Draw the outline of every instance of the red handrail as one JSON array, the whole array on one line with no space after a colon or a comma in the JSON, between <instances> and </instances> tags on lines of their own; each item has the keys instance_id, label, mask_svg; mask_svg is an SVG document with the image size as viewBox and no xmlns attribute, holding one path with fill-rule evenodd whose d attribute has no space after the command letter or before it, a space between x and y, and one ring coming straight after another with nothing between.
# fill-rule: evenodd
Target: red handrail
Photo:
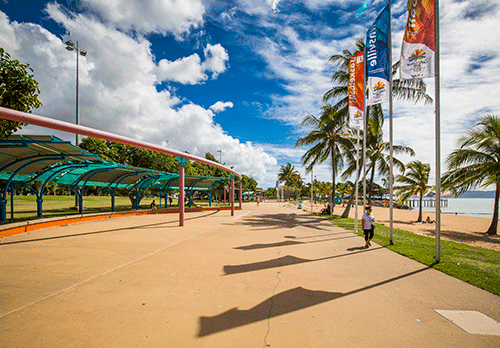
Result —
<instances>
[{"instance_id":1,"label":"red handrail","mask_svg":"<svg viewBox=\"0 0 500 348\"><path fill-rule=\"evenodd\" d=\"M0 107L0 118L58 130L98 138L128 145L167 154L183 158L213 166L229 172L238 177L241 182L242 178L240 174L231 168L226 167L219 163L208 160L204 158L170 149L160 146L111 133L91 128L45 117L18 111L3 107Z\"/></svg>"}]
</instances>

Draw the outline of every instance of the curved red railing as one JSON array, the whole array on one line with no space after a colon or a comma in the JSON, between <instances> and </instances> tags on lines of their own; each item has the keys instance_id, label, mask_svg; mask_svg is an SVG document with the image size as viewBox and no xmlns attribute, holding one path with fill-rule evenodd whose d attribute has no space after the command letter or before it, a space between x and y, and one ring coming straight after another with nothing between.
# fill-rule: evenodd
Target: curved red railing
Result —
<instances>
[{"instance_id":1,"label":"curved red railing","mask_svg":"<svg viewBox=\"0 0 500 348\"><path fill-rule=\"evenodd\" d=\"M14 110L8 108L0 107L0 118L58 130L98 138L128 145L171 155L183 158L213 166L229 172L238 177L241 182L242 177L238 172L219 163L215 162L193 155L170 149L160 146L107 132L54 119Z\"/></svg>"}]
</instances>

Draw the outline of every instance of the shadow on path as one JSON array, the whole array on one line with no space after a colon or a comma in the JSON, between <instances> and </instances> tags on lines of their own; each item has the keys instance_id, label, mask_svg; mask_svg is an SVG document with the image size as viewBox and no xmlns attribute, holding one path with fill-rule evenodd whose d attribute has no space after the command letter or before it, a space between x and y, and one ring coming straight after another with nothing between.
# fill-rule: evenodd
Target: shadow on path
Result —
<instances>
[{"instance_id":1,"label":"shadow on path","mask_svg":"<svg viewBox=\"0 0 500 348\"><path fill-rule=\"evenodd\" d=\"M359 237L356 235L352 235L352 232L350 236L346 236L335 238L330 238L313 241L306 242L294 241L286 241L274 243L262 244L254 244L246 246L236 247L233 249L247 250L260 249L287 246L302 244L310 244L314 243L325 242L334 240L352 238Z\"/></svg>"},{"instance_id":2,"label":"shadow on path","mask_svg":"<svg viewBox=\"0 0 500 348\"><path fill-rule=\"evenodd\" d=\"M336 232L318 235L314 235L310 236L299 237L291 235L287 236L284 236L284 238L291 239L308 239L321 237L334 235L345 234L353 234L353 231L346 231L344 232Z\"/></svg>"},{"instance_id":3,"label":"shadow on path","mask_svg":"<svg viewBox=\"0 0 500 348\"><path fill-rule=\"evenodd\" d=\"M429 269L432 267L426 267L421 269L398 276L345 293L337 292L316 291L306 289L299 287L285 291L270 298L248 310L241 310L233 308L216 316L210 317L203 316L199 318L199 330L198 337L204 337L219 332L261 321L330 301L358 293L414 275Z\"/></svg>"},{"instance_id":4,"label":"shadow on path","mask_svg":"<svg viewBox=\"0 0 500 348\"><path fill-rule=\"evenodd\" d=\"M384 248L382 247L376 247L378 248L365 249L365 248L361 251L338 255L315 259L304 259L296 257L289 255L282 257L265 261L253 263L238 265L227 265L222 268L226 276L227 275L250 272L273 268L305 263L315 262L338 258L357 254L363 252L367 252L376 250Z\"/></svg>"},{"instance_id":5,"label":"shadow on path","mask_svg":"<svg viewBox=\"0 0 500 348\"><path fill-rule=\"evenodd\" d=\"M327 219L318 217L311 215L307 215L292 213L280 213L276 214L265 214L246 217L235 224L238 225L249 225L258 229L263 229L267 230L272 229L286 228L290 229L298 226L321 230L328 230L327 226L321 226Z\"/></svg>"},{"instance_id":6,"label":"shadow on path","mask_svg":"<svg viewBox=\"0 0 500 348\"><path fill-rule=\"evenodd\" d=\"M169 225L179 223L176 219L175 221L170 221L151 224L147 224L135 226L125 227L120 228L89 232L57 236L25 240L16 241L8 242L1 242L0 238L0 246L5 245L26 243L59 239L85 236L97 234L101 234L121 231L138 229L155 228L164 227L162 228L167 228L178 227L176 226L167 226ZM219 211L213 211L200 216L185 218L185 220L191 220L203 218L219 213ZM95 220L98 221L104 221L102 220Z\"/></svg>"}]
</instances>

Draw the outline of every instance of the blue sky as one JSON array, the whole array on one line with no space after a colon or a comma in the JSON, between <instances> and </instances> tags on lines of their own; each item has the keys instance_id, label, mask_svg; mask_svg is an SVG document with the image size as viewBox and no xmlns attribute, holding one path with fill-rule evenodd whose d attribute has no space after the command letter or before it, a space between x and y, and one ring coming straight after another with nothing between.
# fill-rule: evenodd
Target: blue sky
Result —
<instances>
[{"instance_id":1,"label":"blue sky","mask_svg":"<svg viewBox=\"0 0 500 348\"><path fill-rule=\"evenodd\" d=\"M113 0L68 0L48 1L4 0L0 2L0 43L14 58L31 65L40 84L43 106L36 114L74 122L75 96L75 53L66 51L64 42L70 39L78 42L89 54L80 60L80 124L203 156L206 151L218 156L221 149L223 162L239 171L256 179L263 189L274 185L279 167L290 161L308 182L300 159L306 149L295 149L296 140L308 133L299 123L309 114L319 114L323 95L332 85L330 79L336 68L327 59L346 48L353 50L355 38L362 38L387 1L374 0L363 16L357 20L356 13L364 0L234 0L226 1L204 0ZM441 70L442 160L452 151L458 138L486 113L500 115L500 50L497 40L500 36L500 2L481 0L441 0ZM394 112L394 143L413 147L417 159L434 166L434 107L396 101ZM392 5L393 45L393 61L398 60L407 13L405 0L395 0ZM314 170L318 180L332 180L326 163ZM20 133L48 133L43 128L27 127ZM74 140L73 135L49 131L63 139ZM426 80L430 95L434 97L434 81Z\"/></svg>"}]
</instances>

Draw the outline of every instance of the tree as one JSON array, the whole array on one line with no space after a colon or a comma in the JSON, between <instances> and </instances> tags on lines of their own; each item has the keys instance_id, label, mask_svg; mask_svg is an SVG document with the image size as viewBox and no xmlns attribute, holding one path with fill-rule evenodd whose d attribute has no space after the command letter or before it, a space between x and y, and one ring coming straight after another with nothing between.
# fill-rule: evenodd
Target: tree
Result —
<instances>
[{"instance_id":1,"label":"tree","mask_svg":"<svg viewBox=\"0 0 500 348\"><path fill-rule=\"evenodd\" d=\"M12 60L9 54L2 48L0 48L0 106L29 113L33 110L43 105L38 99L39 91L38 83L30 72L34 72L28 64L22 64L16 60ZM0 119L0 138L6 138L26 124Z\"/></svg>"},{"instance_id":2,"label":"tree","mask_svg":"<svg viewBox=\"0 0 500 348\"><path fill-rule=\"evenodd\" d=\"M430 165L422 163L421 161L412 161L406 165L406 170L405 174L399 175L397 176L396 181L404 185L394 187L396 194L401 200L405 200L413 195L418 195L420 200L419 209L419 214L417 222L422 222L422 206L423 196L433 188L428 184L430 169Z\"/></svg>"},{"instance_id":3,"label":"tree","mask_svg":"<svg viewBox=\"0 0 500 348\"><path fill-rule=\"evenodd\" d=\"M442 180L443 188L452 192L457 195L479 187L485 188L491 185L495 185L495 199L493 216L491 224L486 233L492 235L497 234L499 208L500 188L500 118L493 115L488 115L478 121L472 130L468 131L466 135L461 137L458 142L459 148L453 151L447 158L446 162L449 170L443 175Z\"/></svg>"},{"instance_id":4,"label":"tree","mask_svg":"<svg viewBox=\"0 0 500 348\"><path fill-rule=\"evenodd\" d=\"M293 165L288 161L286 165L282 165L278 174L278 180L284 183L286 187L290 190L292 194L296 197L295 189L297 188L300 189L302 181L300 175Z\"/></svg>"},{"instance_id":5,"label":"tree","mask_svg":"<svg viewBox=\"0 0 500 348\"><path fill-rule=\"evenodd\" d=\"M366 171L369 176L368 199L368 205L370 205L373 194L374 180L376 171L380 175L385 176L389 176L390 170L390 157L389 153L390 149L390 143L383 140L381 125L376 119L370 119L368 128L366 144L367 146L366 154L367 160L367 169ZM407 146L397 145L393 145L393 154L408 154L413 157L415 154L414 150ZM401 172L405 172L405 165L399 160L393 156L393 166Z\"/></svg>"},{"instance_id":6,"label":"tree","mask_svg":"<svg viewBox=\"0 0 500 348\"><path fill-rule=\"evenodd\" d=\"M313 115L306 116L302 122L303 126L314 128L309 134L297 141L296 147L309 145L313 145L302 157L302 165L308 165L305 170L308 172L316 165L329 161L332 169L332 188L330 198L333 208L335 205L335 187L336 177L339 169L343 167L344 161L344 150L352 148L351 141L342 136L345 123L344 115L340 112L335 110L330 104L323 105L323 111L319 118ZM332 215L333 209L330 212Z\"/></svg>"},{"instance_id":7,"label":"tree","mask_svg":"<svg viewBox=\"0 0 500 348\"><path fill-rule=\"evenodd\" d=\"M337 84L324 94L323 99L326 102L333 100L337 101L330 107L343 118L345 124L348 119L348 91L347 87L349 79L349 74L348 69L351 56L366 49L365 42L361 39L357 39L355 43L355 52L351 53L348 49L343 50L341 54L336 54L331 56L330 61L339 67L332 76L332 82ZM383 162L384 157L381 158L379 150L387 151L389 143L382 143L382 131L384 119L384 115L380 104L367 107L367 119L369 131L372 131L372 140L376 142L372 148L372 153L375 157L371 170L371 174L375 173L375 165L379 166L379 174L383 174L389 168ZM405 80L393 79L392 91L394 97L403 100L407 100L415 102L423 101L427 104L432 103L432 98L426 92L426 85L422 79L411 79ZM392 74L395 75L400 64L399 61L392 66ZM349 162L354 165L349 170L351 175L355 170L355 160L353 163L352 158ZM370 147L369 138L371 133L367 131L367 147ZM370 187L373 187L373 176L370 181ZM371 197L371 189L369 189L369 197ZM396 147L394 151L399 151Z\"/></svg>"},{"instance_id":8,"label":"tree","mask_svg":"<svg viewBox=\"0 0 500 348\"><path fill-rule=\"evenodd\" d=\"M323 99L326 103L331 100L335 100L334 109L341 112L345 115L346 121L348 114L348 94L347 87L349 79L349 74L348 69L351 56L365 50L365 42L361 39L356 39L355 45L356 49L352 54L348 49L343 50L341 54L335 54L330 57L329 61L339 66L339 68L332 76L332 82L338 83L324 94ZM393 96L399 99L412 101L416 103L423 100L427 104L432 103L432 98L426 94L426 83L421 79L406 79L408 80L393 79ZM401 62L396 62L392 68L392 74L395 75ZM383 123L383 114L380 109L377 116L382 116ZM374 106L380 108L380 104Z\"/></svg>"}]
</instances>

